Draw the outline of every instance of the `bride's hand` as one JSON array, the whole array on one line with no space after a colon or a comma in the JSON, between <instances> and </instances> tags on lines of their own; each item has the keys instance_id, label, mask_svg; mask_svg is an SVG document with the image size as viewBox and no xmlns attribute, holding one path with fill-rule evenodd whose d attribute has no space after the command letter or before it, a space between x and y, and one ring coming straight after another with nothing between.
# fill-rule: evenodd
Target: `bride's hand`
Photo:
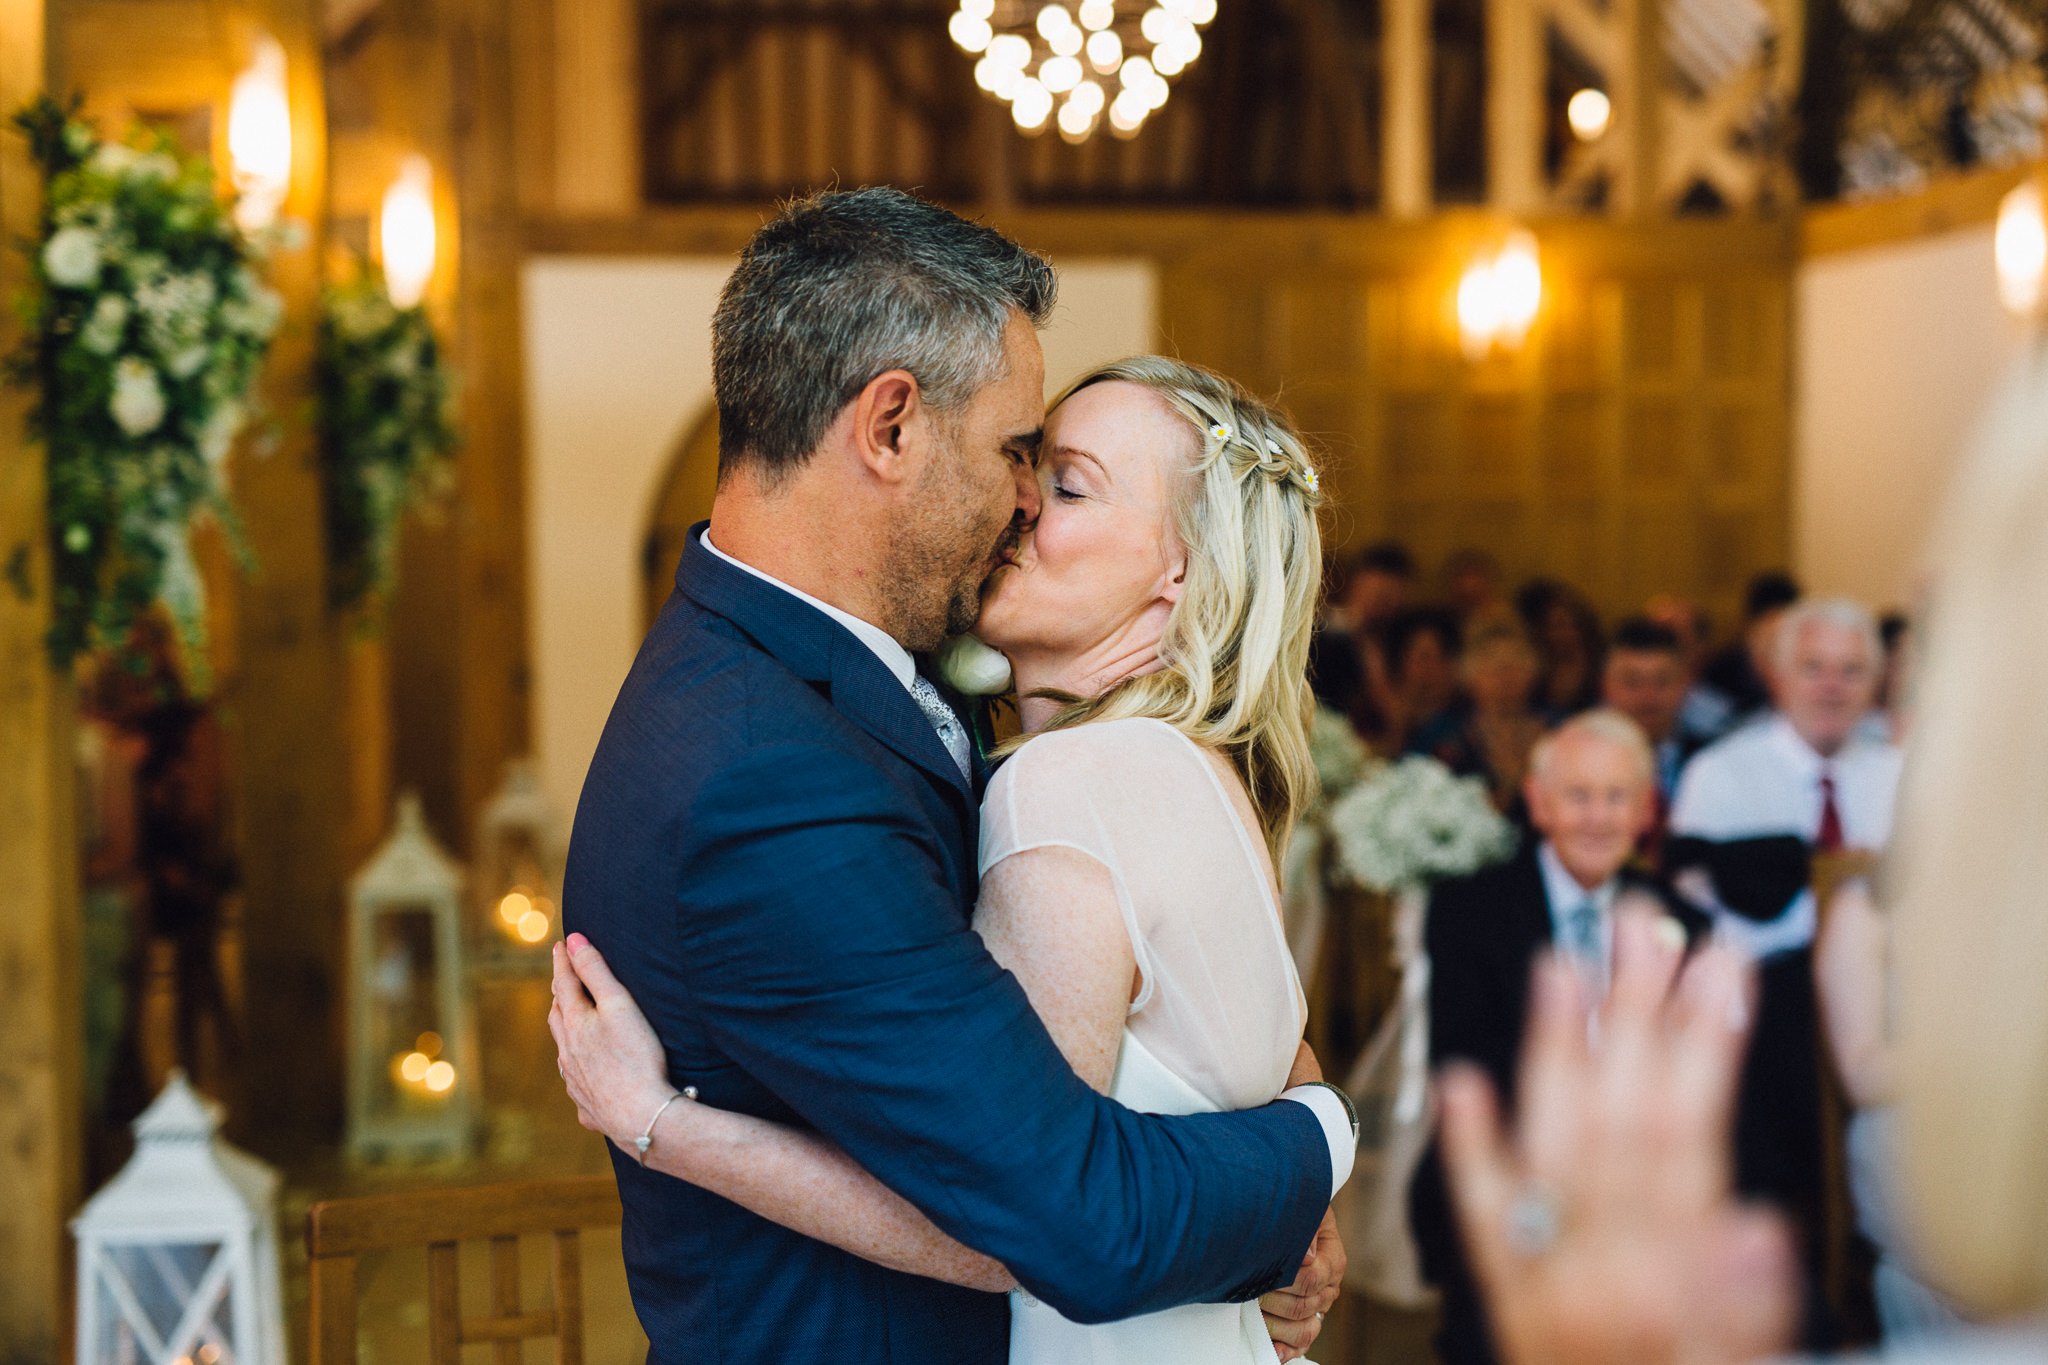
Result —
<instances>
[{"instance_id":1,"label":"bride's hand","mask_svg":"<svg viewBox=\"0 0 2048 1365\"><path fill-rule=\"evenodd\" d=\"M655 1109L676 1090L668 1081L664 1052L654 1031L625 988L614 977L598 950L578 933L553 946L553 997L548 1023L558 1047L558 1067L582 1125L629 1151Z\"/></svg>"}]
</instances>

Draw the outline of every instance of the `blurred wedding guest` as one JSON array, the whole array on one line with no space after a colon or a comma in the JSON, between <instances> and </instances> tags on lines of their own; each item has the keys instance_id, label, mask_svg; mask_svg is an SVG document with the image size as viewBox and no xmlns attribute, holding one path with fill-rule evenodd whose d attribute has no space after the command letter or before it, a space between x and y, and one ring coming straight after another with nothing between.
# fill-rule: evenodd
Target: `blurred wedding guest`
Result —
<instances>
[{"instance_id":1,"label":"blurred wedding guest","mask_svg":"<svg viewBox=\"0 0 2048 1365\"><path fill-rule=\"evenodd\" d=\"M1647 619L1673 631L1679 642L1688 687L1679 722L1684 733L1702 744L1722 736L1732 724L1732 706L1728 699L1702 681L1701 675L1711 651L1711 621L1706 611L1694 601L1672 594L1658 594L1647 601L1642 614Z\"/></svg>"},{"instance_id":2,"label":"blurred wedding guest","mask_svg":"<svg viewBox=\"0 0 2048 1365\"><path fill-rule=\"evenodd\" d=\"M1416 575L1416 562L1405 546L1395 541L1381 541L1367 546L1346 560L1330 594L1329 615L1330 624L1354 636L1370 636L1382 630L1393 617L1409 604Z\"/></svg>"},{"instance_id":3,"label":"blurred wedding guest","mask_svg":"<svg viewBox=\"0 0 2048 1365\"><path fill-rule=\"evenodd\" d=\"M1774 570L1756 575L1746 588L1742 634L1707 659L1700 680L1727 702L1729 728L1740 724L1767 708L1771 698L1768 673L1776 654L1774 640L1784 613L1803 596L1800 586L1789 574Z\"/></svg>"},{"instance_id":4,"label":"blurred wedding guest","mask_svg":"<svg viewBox=\"0 0 2048 1365\"><path fill-rule=\"evenodd\" d=\"M2040 679L2048 673L2048 358L2036 351L1985 427L1986 438L1963 467L1938 531L1910 764L1899 797L1899 832L1882 884L1893 992L1888 1060L1877 1077L1897 1106L1896 1210L1922 1276L1980 1327L1883 1349L1889 1365L2043 1365L2048 1356L2048 995L2040 986L2048 961L2048 841L2040 837L2048 795L2048 714L2040 705ZM1783 1226L1736 1203L1726 1174L1728 1099L1742 1035L1728 1026L1743 980L1729 953L1701 953L1670 991L1673 961L1630 930L1598 1051L1588 1048L1568 973L1546 968L1539 982L1512 1133L1477 1074L1443 1078L1443 1147L1456 1181L1460 1218L1505 1358L1517 1365L1716 1365L1767 1357L1789 1344L1794 1264Z\"/></svg>"},{"instance_id":5,"label":"blurred wedding guest","mask_svg":"<svg viewBox=\"0 0 2048 1365\"><path fill-rule=\"evenodd\" d=\"M1408 751L1429 754L1460 775L1482 778L1496 808L1518 823L1526 823L1528 814L1523 792L1532 751L1549 724L1532 702L1539 671L1536 651L1512 616L1480 622L1469 631L1460 665L1465 704L1412 733Z\"/></svg>"},{"instance_id":6,"label":"blurred wedding guest","mask_svg":"<svg viewBox=\"0 0 2048 1365\"><path fill-rule=\"evenodd\" d=\"M1439 722L1458 702L1458 665L1462 642L1462 629L1456 614L1438 607L1411 607L1396 615L1385 628L1383 642L1394 709L1391 719L1397 749L1404 747L1412 735Z\"/></svg>"},{"instance_id":7,"label":"blurred wedding guest","mask_svg":"<svg viewBox=\"0 0 2048 1365\"><path fill-rule=\"evenodd\" d=\"M1680 639L1674 631L1646 617L1627 618L1618 624L1609 643L1601 674L1601 702L1633 719L1649 740L1655 756L1660 819L1667 814L1683 767L1701 745L1682 728L1682 716L1689 686Z\"/></svg>"},{"instance_id":8,"label":"blurred wedding guest","mask_svg":"<svg viewBox=\"0 0 2048 1365\"><path fill-rule=\"evenodd\" d=\"M1890 927L1868 877L1857 877L1836 890L1824 912L1814 951L1814 972L1828 1056L1853 1111L1846 1130L1846 1165L1857 1229L1875 1249L1874 1296L1884 1337L1889 1342L1951 1329L1960 1323L1953 1309L1918 1278L1891 1184L1897 1149L1895 1059L1889 1024L1894 1009L1888 971Z\"/></svg>"},{"instance_id":9,"label":"blurred wedding guest","mask_svg":"<svg viewBox=\"0 0 2048 1365\"><path fill-rule=\"evenodd\" d=\"M1538 708L1556 716L1569 715L1595 704L1600 694L1600 667L1604 649L1604 635L1597 611L1583 595L1563 582L1539 578L1526 585L1516 596L1515 607L1538 650L1541 666L1535 699Z\"/></svg>"},{"instance_id":10,"label":"blurred wedding guest","mask_svg":"<svg viewBox=\"0 0 2048 1365\"><path fill-rule=\"evenodd\" d=\"M1844 599L1815 599L1788 608L1775 638L1777 655L1771 667L1775 711L1700 752L1680 778L1666 845L1666 866L1679 892L1714 915L1718 935L1758 960L1761 981L1755 1034L1744 1073L1738 1118L1739 1182L1744 1191L1777 1203L1794 1218L1817 1269L1822 1185L1819 1100L1814 1071L1817 1041L1811 950L1817 915L1810 885L1812 855L1882 849L1888 841L1902 754L1895 746L1863 736L1859 726L1874 702L1881 653L1875 623L1867 609Z\"/></svg>"},{"instance_id":11,"label":"blurred wedding guest","mask_svg":"<svg viewBox=\"0 0 2048 1365\"><path fill-rule=\"evenodd\" d=\"M1489 552L1473 547L1454 550L1439 567L1440 596L1462 622L1469 624L1479 617L1497 611L1503 603L1502 573L1499 563Z\"/></svg>"},{"instance_id":12,"label":"blurred wedding guest","mask_svg":"<svg viewBox=\"0 0 2048 1365\"><path fill-rule=\"evenodd\" d=\"M1430 1050L1433 1064L1460 1061L1479 1066L1509 1097L1522 1045L1532 963L1547 948L1573 964L1594 996L1603 992L1611 970L1616 917L1632 907L1671 918L1690 940L1706 931L1706 919L1626 868L1651 811L1654 760L1640 729L1617 711L1602 709L1579 714L1538 742L1526 791L1535 830L1514 860L1437 887L1431 895L1426 932L1431 971ZM1484 1314L1453 1227L1437 1151L1426 1154L1410 1190L1410 1214L1425 1277L1442 1290L1438 1350L1443 1365L1482 1365L1495 1359Z\"/></svg>"}]
</instances>

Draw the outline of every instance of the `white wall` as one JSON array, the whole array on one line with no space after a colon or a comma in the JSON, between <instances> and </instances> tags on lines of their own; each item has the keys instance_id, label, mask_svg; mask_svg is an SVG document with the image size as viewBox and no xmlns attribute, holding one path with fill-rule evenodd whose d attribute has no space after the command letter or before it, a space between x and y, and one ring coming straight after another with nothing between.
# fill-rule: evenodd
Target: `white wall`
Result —
<instances>
[{"instance_id":1,"label":"white wall","mask_svg":"<svg viewBox=\"0 0 2048 1365\"><path fill-rule=\"evenodd\" d=\"M1813 590L1854 595L1874 604L1911 606L1924 542L1952 471L1998 382L2022 351L2027 333L1997 303L1990 224L1928 238L1818 257L1800 265L1797 283L1794 537L1796 570Z\"/></svg>"},{"instance_id":2,"label":"white wall","mask_svg":"<svg viewBox=\"0 0 2048 1365\"><path fill-rule=\"evenodd\" d=\"M534 741L545 787L564 820L572 811L601 728L641 638L640 556L651 508L672 454L711 401L709 324L730 259L538 257L525 266L524 332L529 488L529 591L534 657ZM1145 261L1107 259L1060 262L1060 303L1053 325L1043 334L1049 389L1089 365L1155 346L1157 275Z\"/></svg>"}]
</instances>

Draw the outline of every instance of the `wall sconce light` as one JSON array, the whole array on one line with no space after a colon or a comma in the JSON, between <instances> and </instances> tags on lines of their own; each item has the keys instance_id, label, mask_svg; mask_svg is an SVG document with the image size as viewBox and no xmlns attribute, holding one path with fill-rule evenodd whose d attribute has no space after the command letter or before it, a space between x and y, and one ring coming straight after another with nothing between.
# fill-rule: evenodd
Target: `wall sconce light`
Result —
<instances>
[{"instance_id":1,"label":"wall sconce light","mask_svg":"<svg viewBox=\"0 0 2048 1365\"><path fill-rule=\"evenodd\" d=\"M1994 255L2000 300L2009 311L2025 320L2039 316L2043 299L2044 271L2048 271L2048 219L2044 219L2043 191L2039 181L2031 179L2009 192L2001 202L1995 226Z\"/></svg>"},{"instance_id":2,"label":"wall sconce light","mask_svg":"<svg viewBox=\"0 0 2048 1365\"><path fill-rule=\"evenodd\" d=\"M1478 361L1497 346L1509 349L1521 346L1539 310L1543 290L1536 238L1527 229L1518 229L1492 254L1483 254L1468 265L1459 282L1456 304L1462 347L1467 360Z\"/></svg>"},{"instance_id":3,"label":"wall sconce light","mask_svg":"<svg viewBox=\"0 0 2048 1365\"><path fill-rule=\"evenodd\" d=\"M424 296L435 266L437 231L433 199L431 165L425 157L417 154L406 157L382 201L379 223L380 252L387 293L393 305L401 309L416 306Z\"/></svg>"},{"instance_id":4,"label":"wall sconce light","mask_svg":"<svg viewBox=\"0 0 2048 1365\"><path fill-rule=\"evenodd\" d=\"M1582 142L1591 143L1602 137L1610 125L1612 113L1611 101L1606 93L1596 88L1588 87L1579 90L1571 96L1566 107L1567 121L1575 137Z\"/></svg>"},{"instance_id":5,"label":"wall sconce light","mask_svg":"<svg viewBox=\"0 0 2048 1365\"><path fill-rule=\"evenodd\" d=\"M228 146L238 198L235 220L247 231L257 231L273 223L289 189L292 134L286 80L285 50L273 37L258 38L250 63L235 79L231 94L228 121Z\"/></svg>"}]
</instances>

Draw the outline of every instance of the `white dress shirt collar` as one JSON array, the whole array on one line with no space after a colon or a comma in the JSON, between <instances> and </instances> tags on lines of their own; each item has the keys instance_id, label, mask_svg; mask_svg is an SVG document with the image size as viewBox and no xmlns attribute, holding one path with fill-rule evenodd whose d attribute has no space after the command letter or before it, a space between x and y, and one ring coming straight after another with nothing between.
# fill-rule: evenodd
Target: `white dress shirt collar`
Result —
<instances>
[{"instance_id":1,"label":"white dress shirt collar","mask_svg":"<svg viewBox=\"0 0 2048 1365\"><path fill-rule=\"evenodd\" d=\"M906 689L911 688L916 674L915 662L907 650L884 630L806 593L729 555L713 544L707 529L700 539L704 548L738 569L778 588L823 613L849 631L881 661Z\"/></svg>"},{"instance_id":2,"label":"white dress shirt collar","mask_svg":"<svg viewBox=\"0 0 2048 1365\"><path fill-rule=\"evenodd\" d=\"M1605 926L1618 892L1618 878L1612 876L1600 886L1589 891L1566 869L1549 841L1540 843L1537 855L1555 935L1560 941L1563 937L1565 915L1590 899L1603 920L1603 939L1607 932Z\"/></svg>"},{"instance_id":3,"label":"white dress shirt collar","mask_svg":"<svg viewBox=\"0 0 2048 1365\"><path fill-rule=\"evenodd\" d=\"M1819 754L1795 729L1789 719L1782 714L1774 712L1768 723L1770 741L1780 749L1785 760L1792 765L1792 770L1804 781L1817 784L1820 778L1831 767L1832 761Z\"/></svg>"}]
</instances>

